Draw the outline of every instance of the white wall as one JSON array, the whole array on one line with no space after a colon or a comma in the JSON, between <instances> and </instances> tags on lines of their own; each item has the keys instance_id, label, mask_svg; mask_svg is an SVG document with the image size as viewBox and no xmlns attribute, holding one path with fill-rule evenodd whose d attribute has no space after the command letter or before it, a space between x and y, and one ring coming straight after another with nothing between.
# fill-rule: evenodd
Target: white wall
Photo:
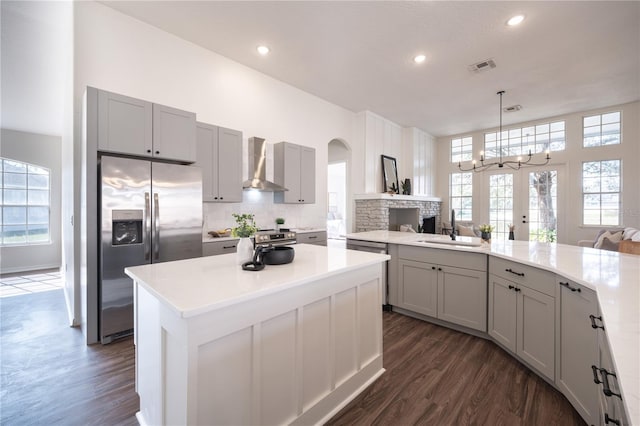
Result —
<instances>
[{"instance_id":1,"label":"white wall","mask_svg":"<svg viewBox=\"0 0 640 426\"><path fill-rule=\"evenodd\" d=\"M348 143L355 154L364 151L354 139L354 113L332 104L188 42L94 2L75 2L74 7L74 33L75 47L74 89L75 191L80 195L80 180L82 141L82 96L87 85L194 112L200 121L243 131L244 145L243 177L248 175L246 138L253 136L264 137L267 142L267 178L273 178L273 143L286 141L316 148L316 205L273 205L272 194L246 193L243 203L227 204L207 204L204 208L207 229L232 225L231 212L253 212L259 215L258 223L261 227L278 216L287 217L287 225L308 226L324 226L326 222L327 144L336 137ZM355 156L351 166L353 186L363 185L363 155ZM75 261L80 263L79 232L76 226L75 237L77 243ZM79 195L75 201L77 215L81 212ZM81 279L77 278L75 285L79 294Z\"/></svg>"},{"instance_id":2,"label":"white wall","mask_svg":"<svg viewBox=\"0 0 640 426\"><path fill-rule=\"evenodd\" d=\"M61 264L61 161L61 138L57 136L43 135L6 129L2 129L0 137L0 156L6 158L28 163L50 169L50 233L51 243L10 247L12 246L0 247L0 273L9 273L51 268L59 268Z\"/></svg>"},{"instance_id":3,"label":"white wall","mask_svg":"<svg viewBox=\"0 0 640 426\"><path fill-rule=\"evenodd\" d=\"M436 139L431 135L417 128L405 128L403 131L403 140L406 151L404 158L410 167L406 173L413 172L412 177L412 195L416 195L433 196L435 189L435 178L437 173L435 157L436 153L435 147L436 143Z\"/></svg>"},{"instance_id":4,"label":"white wall","mask_svg":"<svg viewBox=\"0 0 640 426\"><path fill-rule=\"evenodd\" d=\"M580 239L592 239L601 227L597 226L582 226L582 188L581 184L582 162L587 161L611 159L622 159L622 226L640 227L640 129L640 102L632 103L595 110L575 113L505 126L502 129L507 129L560 120L565 120L566 150L559 152L552 152L550 165L558 166L564 173L564 184L560 183L563 196L558 199L560 213L558 214L559 226L558 243L576 244ZM582 117L612 111L622 111L622 144L593 148L583 148L582 137ZM449 194L448 189L449 173L458 172L457 165L450 162L450 141L454 138L472 135L474 158L479 158L479 152L483 149L484 133L498 131L494 128L437 138L437 161L439 165L437 177L437 195L443 198L443 211L449 211ZM487 184L487 172L474 174L473 205L473 222L478 223L488 223Z\"/></svg>"}]
</instances>

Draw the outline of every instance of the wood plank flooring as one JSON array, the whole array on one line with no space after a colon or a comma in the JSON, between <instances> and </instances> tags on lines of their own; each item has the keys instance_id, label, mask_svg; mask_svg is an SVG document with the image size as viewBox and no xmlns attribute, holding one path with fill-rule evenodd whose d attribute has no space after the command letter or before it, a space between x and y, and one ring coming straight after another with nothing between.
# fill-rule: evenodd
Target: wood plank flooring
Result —
<instances>
[{"instance_id":1,"label":"wood plank flooring","mask_svg":"<svg viewBox=\"0 0 640 426\"><path fill-rule=\"evenodd\" d=\"M492 342L395 313L384 312L383 364L387 371L372 385L333 418L327 425L584 425L583 421L564 396Z\"/></svg>"},{"instance_id":2,"label":"wood plank flooring","mask_svg":"<svg viewBox=\"0 0 640 426\"><path fill-rule=\"evenodd\" d=\"M583 425L582 420L563 396L492 342L464 334L395 313L384 312L384 366L388 371L363 393L330 421L329 425L466 425ZM136 425L135 413L139 408L139 400L134 388L134 350L132 338L128 338L105 346L99 345L85 346L81 330L68 327L62 290L0 299L0 425Z\"/></svg>"}]
</instances>

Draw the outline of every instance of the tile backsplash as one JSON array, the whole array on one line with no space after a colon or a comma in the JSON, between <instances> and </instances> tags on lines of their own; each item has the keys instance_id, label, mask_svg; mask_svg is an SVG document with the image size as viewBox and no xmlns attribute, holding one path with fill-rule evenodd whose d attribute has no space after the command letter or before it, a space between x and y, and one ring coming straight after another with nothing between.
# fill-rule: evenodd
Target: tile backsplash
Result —
<instances>
[{"instance_id":1,"label":"tile backsplash","mask_svg":"<svg viewBox=\"0 0 640 426\"><path fill-rule=\"evenodd\" d=\"M254 213L256 225L261 229L275 227L275 220L278 216L286 219L283 227L290 228L326 227L326 216L318 214L317 205L274 204L272 192L243 191L243 203L203 203L203 236L209 231L234 227L236 223L231 213Z\"/></svg>"}]
</instances>

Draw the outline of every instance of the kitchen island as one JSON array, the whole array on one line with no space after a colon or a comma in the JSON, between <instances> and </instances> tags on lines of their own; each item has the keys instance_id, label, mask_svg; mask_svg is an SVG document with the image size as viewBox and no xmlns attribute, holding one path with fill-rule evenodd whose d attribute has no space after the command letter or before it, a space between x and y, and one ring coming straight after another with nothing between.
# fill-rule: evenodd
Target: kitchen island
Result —
<instances>
[{"instance_id":1,"label":"kitchen island","mask_svg":"<svg viewBox=\"0 0 640 426\"><path fill-rule=\"evenodd\" d=\"M302 244L295 246L295 260L288 265L268 265L260 272L243 271L236 263L235 254L215 256L127 268L126 273L134 280L136 367L136 390L140 397L140 410L136 416L142 425L181 424L313 424L325 422L382 374L382 317L380 293L382 265L390 256Z\"/></svg>"},{"instance_id":2,"label":"kitchen island","mask_svg":"<svg viewBox=\"0 0 640 426\"><path fill-rule=\"evenodd\" d=\"M424 284L429 270L434 269L440 287L434 288L434 292L440 291L447 272L473 269L485 271L488 286L482 298L476 297L475 307L485 298L489 301L485 313L488 324L481 336L492 339L533 369L564 394L588 423L599 424L596 394L586 388L597 385L601 401L625 405L617 413L630 424L640 424L640 256L562 244L521 241L493 241L489 244L475 239L452 241L449 236L388 231L381 230L349 234L346 239L387 243L391 254L402 258L391 260L389 271L390 295L392 302L402 304L402 264L409 271L419 271L420 282L411 282L411 297L424 296L415 289ZM513 332L518 334L517 350L513 351L508 345L509 339L504 337L508 328L496 325L503 315L503 325L511 325L501 303L517 299L520 308L529 300L534 311L542 305L541 300L549 301L549 311L541 311L545 321L538 318L530 328L513 323ZM439 308L446 307L439 298L436 313L416 316L442 324ZM486 255L485 267L469 266L466 259ZM616 377L601 377L601 371L592 371L591 364L615 371ZM607 385L615 386L612 395L602 398L602 382L608 379ZM521 334L535 337L528 349ZM611 407L603 407L600 413L612 417ZM548 356L543 360L535 356L545 351ZM439 266L439 262L452 265L447 268ZM540 333L544 322L550 327ZM456 296L465 298L464 292L458 292ZM589 293L595 296L589 305ZM455 259L465 259L457 264ZM462 306L469 306L467 299ZM540 349L547 342L549 347Z\"/></svg>"}]
</instances>

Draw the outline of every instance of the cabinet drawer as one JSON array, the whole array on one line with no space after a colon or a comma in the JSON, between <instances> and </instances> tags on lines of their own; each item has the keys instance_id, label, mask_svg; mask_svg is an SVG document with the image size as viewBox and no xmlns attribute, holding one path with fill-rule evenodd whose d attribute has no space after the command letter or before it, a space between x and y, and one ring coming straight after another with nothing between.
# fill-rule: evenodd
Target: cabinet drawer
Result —
<instances>
[{"instance_id":1,"label":"cabinet drawer","mask_svg":"<svg viewBox=\"0 0 640 426\"><path fill-rule=\"evenodd\" d=\"M521 284L550 296L555 297L555 289L556 285L555 274L533 267L491 256L489 260L489 272L493 274L509 280L515 283Z\"/></svg>"},{"instance_id":2,"label":"cabinet drawer","mask_svg":"<svg viewBox=\"0 0 640 426\"><path fill-rule=\"evenodd\" d=\"M399 258L422 262L427 262L445 266L460 267L480 271L487 271L487 264L486 255L479 253L469 253L452 250L440 249L426 248L411 246L400 245L398 252Z\"/></svg>"},{"instance_id":3,"label":"cabinet drawer","mask_svg":"<svg viewBox=\"0 0 640 426\"><path fill-rule=\"evenodd\" d=\"M296 238L298 243L322 245L326 245L327 235L326 231L318 231L320 232L315 232L297 233Z\"/></svg>"},{"instance_id":4,"label":"cabinet drawer","mask_svg":"<svg viewBox=\"0 0 640 426\"><path fill-rule=\"evenodd\" d=\"M237 249L237 245L239 240L234 239L232 240L228 240L211 242L207 242L203 243L203 256L211 256L224 254L231 253L235 253Z\"/></svg>"}]
</instances>

